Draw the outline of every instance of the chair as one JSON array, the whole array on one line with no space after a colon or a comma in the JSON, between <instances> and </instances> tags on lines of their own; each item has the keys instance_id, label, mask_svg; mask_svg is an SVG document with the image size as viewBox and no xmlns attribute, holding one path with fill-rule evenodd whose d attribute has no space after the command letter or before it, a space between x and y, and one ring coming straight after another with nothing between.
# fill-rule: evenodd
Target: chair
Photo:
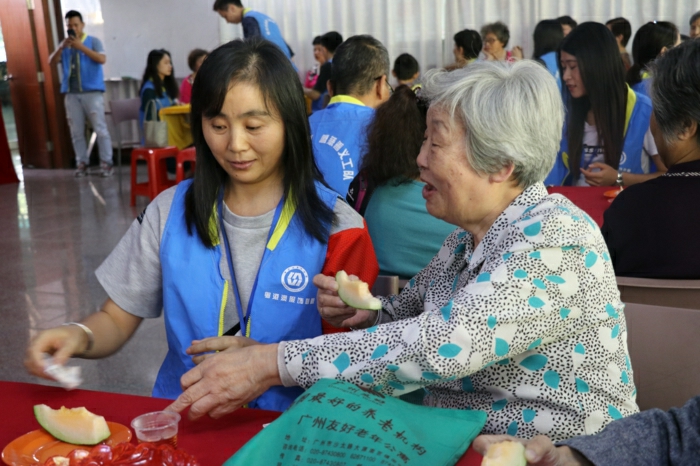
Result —
<instances>
[{"instance_id":1,"label":"chair","mask_svg":"<svg viewBox=\"0 0 700 466\"><path fill-rule=\"evenodd\" d=\"M132 146L136 146L141 142L137 140L122 141L121 123L131 121L138 121L139 108L141 103L140 98L133 98L131 99L114 100L110 101L110 108L116 134L118 147L118 159L117 157L119 186L121 190L121 174L122 152L122 148L124 144Z\"/></svg>"},{"instance_id":2,"label":"chair","mask_svg":"<svg viewBox=\"0 0 700 466\"><path fill-rule=\"evenodd\" d=\"M397 276L379 275L376 280L371 290L372 294L378 296L388 296L398 294L399 290L399 277Z\"/></svg>"},{"instance_id":3,"label":"chair","mask_svg":"<svg viewBox=\"0 0 700 466\"><path fill-rule=\"evenodd\" d=\"M194 171L196 160L196 150L193 146L180 151L177 156L176 161L176 183L179 183L185 179L184 164L186 162L191 162L192 171Z\"/></svg>"},{"instance_id":4,"label":"chair","mask_svg":"<svg viewBox=\"0 0 700 466\"><path fill-rule=\"evenodd\" d=\"M134 207L136 195L143 196L153 199L162 191L175 184L174 181L168 180L165 159L171 157L177 157L178 149L173 146L162 148L155 148L137 147L131 150L131 182L130 205ZM110 101L110 106L118 140L118 163L121 168L121 143L120 124L127 121L138 120L140 104L140 98L131 98L133 99L116 100ZM141 183L137 183L137 163L140 159L145 161L148 168L148 181ZM121 170L119 170L119 182L121 188Z\"/></svg>"},{"instance_id":5,"label":"chair","mask_svg":"<svg viewBox=\"0 0 700 466\"><path fill-rule=\"evenodd\" d=\"M625 316L627 324L627 339L634 380L637 390L637 402L641 410L655 408L666 409L682 406L686 401L700 393L700 338L700 311L670 307L628 303L625 308Z\"/></svg>"},{"instance_id":6,"label":"chair","mask_svg":"<svg viewBox=\"0 0 700 466\"><path fill-rule=\"evenodd\" d=\"M688 309L700 310L700 280L685 280L653 279L626 277L615 277L621 294L621 300L626 303L632 303Z\"/></svg>"}]
</instances>

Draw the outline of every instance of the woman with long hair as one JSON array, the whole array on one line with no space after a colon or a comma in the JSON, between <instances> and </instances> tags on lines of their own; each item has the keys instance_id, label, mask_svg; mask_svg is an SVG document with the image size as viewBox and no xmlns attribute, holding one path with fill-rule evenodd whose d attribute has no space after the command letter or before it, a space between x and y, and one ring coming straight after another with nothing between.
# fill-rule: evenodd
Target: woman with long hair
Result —
<instances>
[{"instance_id":1,"label":"woman with long hair","mask_svg":"<svg viewBox=\"0 0 700 466\"><path fill-rule=\"evenodd\" d=\"M649 97L648 89L650 73L647 69L651 62L671 48L680 44L680 34L678 29L673 23L664 21L649 22L639 28L634 38L632 48L632 53L634 61L634 65L628 70L626 77L627 82L634 91Z\"/></svg>"},{"instance_id":2,"label":"woman with long hair","mask_svg":"<svg viewBox=\"0 0 700 466\"><path fill-rule=\"evenodd\" d=\"M556 20L542 20L537 24L533 34L534 52L532 58L545 66L556 80L560 90L562 86L557 57L557 51L564 37L561 24Z\"/></svg>"},{"instance_id":3,"label":"woman with long hair","mask_svg":"<svg viewBox=\"0 0 700 466\"><path fill-rule=\"evenodd\" d=\"M42 353L53 353L60 364L73 355L91 358L107 357L122 346L145 318L159 317L163 311L169 348L154 385L153 396L175 399L182 391L179 378L211 353L253 341L268 343L321 336L323 326L316 304L317 288L310 282L313 275L344 270L372 284L378 270L371 242L361 217L324 184L314 161L301 84L289 60L272 42L257 40L231 41L212 52L202 65L193 86L191 119L197 156L194 180L187 180L159 195L136 221L96 273L109 297L102 310L84 319L79 325L62 326L42 333L30 345L27 367L37 375L43 375ZM299 388L275 387L259 394L249 406L282 411L303 391Z\"/></svg>"},{"instance_id":4,"label":"woman with long hair","mask_svg":"<svg viewBox=\"0 0 700 466\"><path fill-rule=\"evenodd\" d=\"M649 128L651 112L651 102L647 97L634 92L625 81L625 70L621 60L616 41L609 29L600 23L587 22L577 26L562 42L559 53L560 71L565 87L563 94L567 112L559 154L554 167L544 182L549 185L610 186L625 186L645 181L659 174L649 172L652 159L659 171L665 171Z\"/></svg>"},{"instance_id":5,"label":"woman with long hair","mask_svg":"<svg viewBox=\"0 0 700 466\"><path fill-rule=\"evenodd\" d=\"M425 183L420 181L420 172L416 160L421 148L426 127L427 105L414 94L410 87L404 85L397 88L389 100L377 108L374 118L368 129L368 149L363 158L360 172L350 185L347 198L349 204L364 216L376 252L381 274L410 278L424 268L440 248L445 238L454 230L454 226L432 216L428 213L422 194Z\"/></svg>"},{"instance_id":6,"label":"woman with long hair","mask_svg":"<svg viewBox=\"0 0 700 466\"><path fill-rule=\"evenodd\" d=\"M146 68L143 75L140 91L141 105L139 112L139 125L143 128L143 122L158 118L157 116L160 109L174 105L179 95L177 83L174 76L174 71L170 53L164 49L156 49L149 52Z\"/></svg>"}]
</instances>

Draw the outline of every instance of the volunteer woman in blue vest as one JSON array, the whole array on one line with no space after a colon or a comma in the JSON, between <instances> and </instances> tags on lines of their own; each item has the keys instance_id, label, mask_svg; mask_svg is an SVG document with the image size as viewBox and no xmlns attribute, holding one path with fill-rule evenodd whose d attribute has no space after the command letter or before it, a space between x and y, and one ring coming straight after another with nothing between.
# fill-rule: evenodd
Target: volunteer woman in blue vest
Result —
<instances>
[{"instance_id":1,"label":"volunteer woman in blue vest","mask_svg":"<svg viewBox=\"0 0 700 466\"><path fill-rule=\"evenodd\" d=\"M169 51L162 49L150 50L147 60L147 65L142 80L140 91L141 104L139 112L139 124L142 129L144 121L149 121L157 119L158 111L163 108L169 107L176 104L176 100L178 96L178 87L175 79L171 57Z\"/></svg>"},{"instance_id":2,"label":"volunteer woman in blue vest","mask_svg":"<svg viewBox=\"0 0 700 466\"><path fill-rule=\"evenodd\" d=\"M534 51L533 55L533 59L543 64L549 71L555 79L561 91L562 86L557 57L557 51L564 37L561 24L556 20L542 20L537 25L533 34Z\"/></svg>"},{"instance_id":3,"label":"volunteer woman in blue vest","mask_svg":"<svg viewBox=\"0 0 700 466\"><path fill-rule=\"evenodd\" d=\"M660 171L665 171L649 128L651 113L651 103L648 98L633 91L625 82L625 71L615 39L610 31L601 23L587 22L579 25L562 42L559 55L561 76L565 87L563 95L567 110L560 150L554 167L544 182L548 185L606 186L625 186L645 181L659 175L649 171L652 159Z\"/></svg>"},{"instance_id":4,"label":"volunteer woman in blue vest","mask_svg":"<svg viewBox=\"0 0 700 466\"><path fill-rule=\"evenodd\" d=\"M669 49L680 44L680 34L678 29L672 22L657 21L647 23L640 28L635 35L632 46L632 55L634 60L634 64L627 72L626 78L627 82L634 91L649 97L648 89L650 84L650 75L646 67Z\"/></svg>"},{"instance_id":5,"label":"volunteer woman in blue vest","mask_svg":"<svg viewBox=\"0 0 700 466\"><path fill-rule=\"evenodd\" d=\"M315 303L317 290L310 280L316 273L333 273L343 269L373 283L378 269L371 242L361 217L324 184L314 163L301 83L285 55L272 43L259 40L233 41L215 50L203 64L193 85L192 120L197 158L194 180L184 182L160 194L137 220L95 274L109 296L102 310L81 321L43 332L31 343L25 364L32 373L43 376L42 353L53 354L60 364L71 356L98 358L114 353L128 340L143 320L164 314L169 349L152 391L155 397L176 398L181 392L180 377L195 365L191 356L205 348L222 349L241 339L228 336L237 334L265 343L311 338L322 334L322 323ZM249 406L284 411L303 390L279 387L261 393Z\"/></svg>"}]
</instances>

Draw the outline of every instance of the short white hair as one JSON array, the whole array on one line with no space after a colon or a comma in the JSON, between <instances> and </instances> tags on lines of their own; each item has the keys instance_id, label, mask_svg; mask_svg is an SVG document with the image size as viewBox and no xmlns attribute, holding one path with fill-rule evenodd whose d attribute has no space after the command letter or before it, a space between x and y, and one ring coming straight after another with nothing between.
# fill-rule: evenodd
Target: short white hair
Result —
<instances>
[{"instance_id":1,"label":"short white hair","mask_svg":"<svg viewBox=\"0 0 700 466\"><path fill-rule=\"evenodd\" d=\"M512 163L514 167L514 175L520 186L526 188L545 179L553 166L558 152L564 119L564 106L557 84L552 75L540 64L530 60L521 60L514 63L478 61L456 71L429 70L424 78L421 96L429 101L430 105L444 109L455 119L465 126L467 138L467 158L472 167L479 173L493 174Z\"/></svg>"}]
</instances>

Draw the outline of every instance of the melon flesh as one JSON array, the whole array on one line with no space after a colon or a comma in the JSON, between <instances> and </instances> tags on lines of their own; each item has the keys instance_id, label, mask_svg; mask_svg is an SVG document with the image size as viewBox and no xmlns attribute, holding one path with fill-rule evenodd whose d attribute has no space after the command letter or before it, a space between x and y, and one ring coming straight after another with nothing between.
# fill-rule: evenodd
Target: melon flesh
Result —
<instances>
[{"instance_id":1,"label":"melon flesh","mask_svg":"<svg viewBox=\"0 0 700 466\"><path fill-rule=\"evenodd\" d=\"M353 276L349 276L345 271L339 271L336 275L336 281L338 284L338 294L342 301L346 304L357 309L374 310L379 310L383 307L381 301L373 296L369 290L368 284Z\"/></svg>"},{"instance_id":2,"label":"melon flesh","mask_svg":"<svg viewBox=\"0 0 700 466\"><path fill-rule=\"evenodd\" d=\"M522 443L510 441L504 441L493 444L488 448L480 466L526 466L525 449Z\"/></svg>"},{"instance_id":3,"label":"melon flesh","mask_svg":"<svg viewBox=\"0 0 700 466\"><path fill-rule=\"evenodd\" d=\"M64 442L79 445L95 445L107 439L111 434L104 417L95 415L83 407L70 409L63 407L57 410L52 409L46 405L43 404L34 406L34 413L37 420L42 427L55 438Z\"/></svg>"}]
</instances>

